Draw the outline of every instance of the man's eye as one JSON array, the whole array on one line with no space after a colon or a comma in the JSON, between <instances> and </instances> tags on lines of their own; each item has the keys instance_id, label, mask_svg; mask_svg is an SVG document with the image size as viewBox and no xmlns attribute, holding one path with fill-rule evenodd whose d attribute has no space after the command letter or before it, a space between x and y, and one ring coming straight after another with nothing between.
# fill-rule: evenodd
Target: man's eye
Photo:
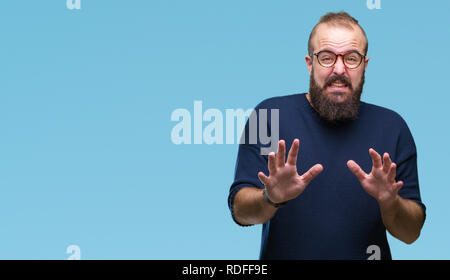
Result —
<instances>
[{"instance_id":1,"label":"man's eye","mask_svg":"<svg viewBox=\"0 0 450 280\"><path fill-rule=\"evenodd\" d=\"M358 56L353 54L354 55L350 55L345 58L347 62L351 63L355 63L359 61L361 59Z\"/></svg>"}]
</instances>

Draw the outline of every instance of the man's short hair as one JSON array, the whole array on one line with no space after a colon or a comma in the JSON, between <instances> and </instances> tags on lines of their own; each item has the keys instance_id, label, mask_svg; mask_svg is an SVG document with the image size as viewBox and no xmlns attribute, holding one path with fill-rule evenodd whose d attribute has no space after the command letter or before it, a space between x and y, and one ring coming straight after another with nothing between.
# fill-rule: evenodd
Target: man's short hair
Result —
<instances>
[{"instance_id":1,"label":"man's short hair","mask_svg":"<svg viewBox=\"0 0 450 280\"><path fill-rule=\"evenodd\" d=\"M366 34L363 28L359 25L358 20L351 16L347 13L343 11L337 13L331 12L326 14L321 17L319 21L314 27L309 37L308 44L308 54L312 56L314 50L312 44L312 39L316 32L320 24L325 23L332 25L339 26L350 29L353 29L354 26L358 26L362 32L366 40L366 45L364 49L364 55L366 55L368 50L368 42Z\"/></svg>"}]
</instances>

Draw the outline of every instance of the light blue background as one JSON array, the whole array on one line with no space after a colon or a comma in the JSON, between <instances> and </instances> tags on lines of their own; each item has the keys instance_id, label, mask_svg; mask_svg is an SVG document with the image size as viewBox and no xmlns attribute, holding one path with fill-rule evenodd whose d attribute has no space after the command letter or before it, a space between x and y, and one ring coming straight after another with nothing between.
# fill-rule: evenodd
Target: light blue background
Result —
<instances>
[{"instance_id":1,"label":"light blue background","mask_svg":"<svg viewBox=\"0 0 450 280\"><path fill-rule=\"evenodd\" d=\"M396 110L407 122L416 140L422 197L427 207L427 220L419 240L410 246L389 238L394 259L450 259L449 195L448 168L450 131L448 127L450 94L449 87L450 1L381 1L381 10L368 10L366 0L330 1L143 0L127 1L82 0L82 10L67 10L65 0L19 0L1 2L0 14L0 259L67 259L66 248L73 243L81 247L81 259L258 259L261 226L242 228L233 223L227 207L227 195L234 173L238 145L173 145L169 135L176 122L169 121L172 110L184 107L193 113L193 100L203 100L203 109L250 109L267 97L308 91L309 76L304 63L309 32L321 16L328 11L345 10L357 18L368 34L370 63L367 72L363 100Z\"/></svg>"}]
</instances>

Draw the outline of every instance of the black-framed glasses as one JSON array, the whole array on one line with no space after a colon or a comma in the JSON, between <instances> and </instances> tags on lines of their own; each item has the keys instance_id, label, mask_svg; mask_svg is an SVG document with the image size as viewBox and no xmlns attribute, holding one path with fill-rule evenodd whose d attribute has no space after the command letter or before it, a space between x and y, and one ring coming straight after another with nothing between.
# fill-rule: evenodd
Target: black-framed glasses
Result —
<instances>
[{"instance_id":1,"label":"black-framed glasses","mask_svg":"<svg viewBox=\"0 0 450 280\"><path fill-rule=\"evenodd\" d=\"M334 53L330 51L321 51L317 53L312 54L317 57L318 62L321 66L329 68L330 67L334 66L337 60L338 56L341 56L343 60L344 65L348 68L350 69L354 69L358 67L362 62L364 60L365 56L356 51L351 51L342 55L338 54L340 55Z\"/></svg>"}]
</instances>

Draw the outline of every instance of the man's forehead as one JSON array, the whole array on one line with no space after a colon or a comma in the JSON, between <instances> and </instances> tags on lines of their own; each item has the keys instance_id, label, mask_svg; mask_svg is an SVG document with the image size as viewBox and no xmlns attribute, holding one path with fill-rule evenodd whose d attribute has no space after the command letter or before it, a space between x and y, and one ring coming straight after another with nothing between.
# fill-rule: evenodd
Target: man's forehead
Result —
<instances>
[{"instance_id":1,"label":"man's forehead","mask_svg":"<svg viewBox=\"0 0 450 280\"><path fill-rule=\"evenodd\" d=\"M335 25L325 24L320 24L317 29L315 35L313 39L313 44L316 51L323 48L340 49L356 49L363 53L366 44L366 40L362 32L359 27L350 25L348 26Z\"/></svg>"}]
</instances>

